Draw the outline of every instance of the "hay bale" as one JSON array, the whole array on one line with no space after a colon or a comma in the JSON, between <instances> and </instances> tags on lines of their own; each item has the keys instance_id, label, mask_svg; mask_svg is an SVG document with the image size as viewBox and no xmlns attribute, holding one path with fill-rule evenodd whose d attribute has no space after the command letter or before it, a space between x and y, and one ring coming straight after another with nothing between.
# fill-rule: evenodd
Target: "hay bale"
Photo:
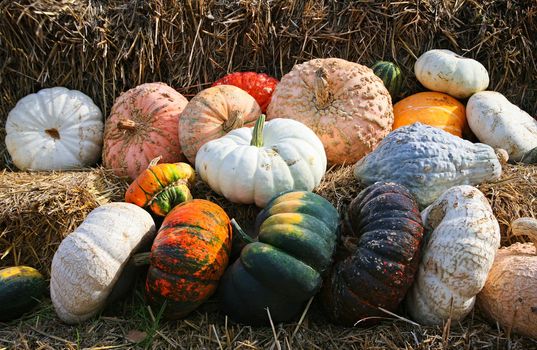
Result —
<instances>
[{"instance_id":1,"label":"hay bale","mask_svg":"<svg viewBox=\"0 0 537 350\"><path fill-rule=\"evenodd\" d=\"M92 97L107 116L114 98L123 91L145 82L164 81L187 95L194 94L227 72L242 70L256 70L280 77L298 63L317 57L338 57L368 65L379 59L392 60L399 64L407 78L402 89L407 95L423 89L414 78L413 65L418 55L431 48L447 48L479 60L489 71L491 78L490 89L499 91L533 115L537 114L537 67L534 63L537 59L537 1L430 1L305 1L283 0L210 1L198 2L171 0L141 1L129 0L91 1L17 0L0 2L0 139L4 140L3 127L8 112L20 98L41 88L59 85L80 90ZM0 147L0 164L10 165L3 143Z\"/></svg>"},{"instance_id":2,"label":"hay bale","mask_svg":"<svg viewBox=\"0 0 537 350\"><path fill-rule=\"evenodd\" d=\"M63 238L75 229L84 219L89 212L100 205L113 201L122 200L127 185L105 169L99 168L87 171L55 172L51 173L35 172L15 172L3 171L0 175L0 266L18 265L22 264L32 266L47 274L50 272L50 264L57 247Z\"/></svg>"}]
</instances>

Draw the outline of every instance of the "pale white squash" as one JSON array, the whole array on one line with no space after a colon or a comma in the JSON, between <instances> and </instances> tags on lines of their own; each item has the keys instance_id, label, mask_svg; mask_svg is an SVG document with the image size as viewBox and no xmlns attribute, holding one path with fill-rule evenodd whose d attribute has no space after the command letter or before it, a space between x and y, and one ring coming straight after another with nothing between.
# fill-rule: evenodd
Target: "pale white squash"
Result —
<instances>
[{"instance_id":1,"label":"pale white squash","mask_svg":"<svg viewBox=\"0 0 537 350\"><path fill-rule=\"evenodd\" d=\"M485 90L489 84L489 76L485 67L479 62L473 59L463 57L449 50L441 49L435 49L426 52L419 57L414 66L415 75L422 85L431 90L436 91L443 92L457 98L466 98L477 92Z\"/></svg>"},{"instance_id":2,"label":"pale white squash","mask_svg":"<svg viewBox=\"0 0 537 350\"><path fill-rule=\"evenodd\" d=\"M149 243L155 234L155 225L149 213L136 205L128 203L109 203L93 210L79 227L62 241L53 258L51 270L50 291L52 301L57 314L61 320L69 324L82 322L94 316L104 308L112 293L120 295L123 291L113 289L119 284L122 288L128 287L134 276L130 273L126 273L130 256L140 247Z\"/></svg>"},{"instance_id":3,"label":"pale white squash","mask_svg":"<svg viewBox=\"0 0 537 350\"><path fill-rule=\"evenodd\" d=\"M232 202L248 204L254 203L260 207L264 207L273 196L287 190L301 190L310 191L319 184L326 170L327 161L325 151L322 143L312 130L300 122L289 119L275 119L265 123L263 114L256 123L256 128L241 128L233 130L226 135L218 139L210 141L201 147L196 156L196 171L205 182L216 192L222 195Z\"/></svg>"},{"instance_id":4,"label":"pale white squash","mask_svg":"<svg viewBox=\"0 0 537 350\"><path fill-rule=\"evenodd\" d=\"M475 94L469 99L466 111L468 123L471 129L480 141L495 148L501 147L507 151L510 159L517 161L521 161L524 155L537 146L537 121L533 119L530 115L512 103L504 96L501 93L492 91L484 91Z\"/></svg>"},{"instance_id":5,"label":"pale white squash","mask_svg":"<svg viewBox=\"0 0 537 350\"><path fill-rule=\"evenodd\" d=\"M414 283L407 296L406 303L408 311L414 320L426 325L440 325L450 317L453 322L463 319L472 309L477 295L483 287L500 243L500 232L499 225L485 196L476 187L466 186L457 186L448 190L433 203L422 212L426 240L422 249L422 257Z\"/></svg>"},{"instance_id":6,"label":"pale white squash","mask_svg":"<svg viewBox=\"0 0 537 350\"><path fill-rule=\"evenodd\" d=\"M103 133L104 125L101 111L88 96L77 90L72 90L62 87L55 87L40 90L36 93L28 95L20 100L8 115L6 123L6 147L15 165L22 170L62 170L87 167L96 163L100 156L103 140Z\"/></svg>"}]
</instances>

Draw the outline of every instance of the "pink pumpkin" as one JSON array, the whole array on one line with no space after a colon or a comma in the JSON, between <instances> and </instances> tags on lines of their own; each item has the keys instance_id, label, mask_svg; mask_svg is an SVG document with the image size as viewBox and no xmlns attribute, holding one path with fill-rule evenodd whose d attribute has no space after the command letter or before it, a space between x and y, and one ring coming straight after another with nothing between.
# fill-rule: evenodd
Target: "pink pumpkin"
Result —
<instances>
[{"instance_id":1,"label":"pink pumpkin","mask_svg":"<svg viewBox=\"0 0 537 350\"><path fill-rule=\"evenodd\" d=\"M285 75L277 86L267 111L267 119L288 118L302 122L314 131L323 143L329 163L333 164L354 163L373 150L380 141L391 131L394 118L391 98L381 79L376 76L371 69L359 64L336 58L314 59L295 66L292 71Z\"/></svg>"},{"instance_id":2,"label":"pink pumpkin","mask_svg":"<svg viewBox=\"0 0 537 350\"><path fill-rule=\"evenodd\" d=\"M181 150L178 137L178 126L180 114L188 103L187 99L171 87L163 83L145 83L123 93L116 99L105 125L103 156L103 162L105 167L113 170L117 176L127 176L134 179L147 168L151 160L157 157L161 157L160 163L174 163L184 160Z\"/></svg>"}]
</instances>

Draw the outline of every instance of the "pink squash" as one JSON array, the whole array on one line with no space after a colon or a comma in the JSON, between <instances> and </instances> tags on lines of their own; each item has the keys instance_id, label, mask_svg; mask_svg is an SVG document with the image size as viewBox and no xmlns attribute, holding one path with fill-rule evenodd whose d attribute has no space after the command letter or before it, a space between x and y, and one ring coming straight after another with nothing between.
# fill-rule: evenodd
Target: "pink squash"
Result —
<instances>
[{"instance_id":1,"label":"pink squash","mask_svg":"<svg viewBox=\"0 0 537 350\"><path fill-rule=\"evenodd\" d=\"M198 150L207 142L222 137L232 130L238 128L245 126L252 126L261 113L261 109L255 99L245 91L235 86L229 85L218 85L201 91L191 100L185 108L181 116L179 123L179 138L182 151L191 164L194 164Z\"/></svg>"},{"instance_id":2,"label":"pink squash","mask_svg":"<svg viewBox=\"0 0 537 350\"><path fill-rule=\"evenodd\" d=\"M295 66L292 71L285 75L277 86L267 111L267 119L284 118L294 119L310 127L323 142L329 163L333 164L354 163L373 150L380 141L391 131L394 118L391 98L381 79L375 75L371 69L359 64L336 58L314 59Z\"/></svg>"},{"instance_id":3,"label":"pink squash","mask_svg":"<svg viewBox=\"0 0 537 350\"><path fill-rule=\"evenodd\" d=\"M187 99L171 87L163 83L147 83L138 86L121 94L116 100L113 106L109 117L106 122L105 127L103 154L103 162L105 167L113 170L116 175L130 177L133 181L143 171L147 168L151 160L160 156L161 163L176 163L184 160L181 150L178 137L178 126L180 114L188 103Z\"/></svg>"}]
</instances>

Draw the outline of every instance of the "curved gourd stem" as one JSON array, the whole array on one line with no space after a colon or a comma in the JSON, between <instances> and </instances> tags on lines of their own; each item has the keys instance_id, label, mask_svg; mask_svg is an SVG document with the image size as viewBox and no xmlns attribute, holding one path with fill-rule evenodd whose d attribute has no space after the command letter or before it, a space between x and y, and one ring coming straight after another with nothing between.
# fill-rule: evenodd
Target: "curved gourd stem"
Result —
<instances>
[{"instance_id":1,"label":"curved gourd stem","mask_svg":"<svg viewBox=\"0 0 537 350\"><path fill-rule=\"evenodd\" d=\"M263 113L257 120L252 133L252 139L250 144L251 146L262 147L263 145L263 132L265 120L265 116Z\"/></svg>"},{"instance_id":2,"label":"curved gourd stem","mask_svg":"<svg viewBox=\"0 0 537 350\"><path fill-rule=\"evenodd\" d=\"M537 250L537 219L532 218L528 217L525 217L514 220L511 224L511 231L514 236L528 236L536 248Z\"/></svg>"},{"instance_id":3,"label":"curved gourd stem","mask_svg":"<svg viewBox=\"0 0 537 350\"><path fill-rule=\"evenodd\" d=\"M330 103L330 88L327 77L327 73L324 67L320 67L315 73L314 86L314 90L316 102L317 109L323 109L327 107Z\"/></svg>"},{"instance_id":4,"label":"curved gourd stem","mask_svg":"<svg viewBox=\"0 0 537 350\"><path fill-rule=\"evenodd\" d=\"M132 256L131 260L134 265L137 266L149 265L150 261L150 252L142 252L144 253L139 253Z\"/></svg>"},{"instance_id":5,"label":"curved gourd stem","mask_svg":"<svg viewBox=\"0 0 537 350\"><path fill-rule=\"evenodd\" d=\"M133 130L136 128L137 124L133 120L126 118L128 119L122 119L118 122L117 126L119 129L128 130Z\"/></svg>"},{"instance_id":6,"label":"curved gourd stem","mask_svg":"<svg viewBox=\"0 0 537 350\"><path fill-rule=\"evenodd\" d=\"M244 121L242 113L239 111L232 111L230 114L229 118L224 122L223 126L223 130L226 134L227 133L233 130L241 127L244 125Z\"/></svg>"},{"instance_id":7,"label":"curved gourd stem","mask_svg":"<svg viewBox=\"0 0 537 350\"><path fill-rule=\"evenodd\" d=\"M161 155L151 160L147 167L148 168L150 168L157 165L160 160L161 160L162 156Z\"/></svg>"},{"instance_id":8,"label":"curved gourd stem","mask_svg":"<svg viewBox=\"0 0 537 350\"><path fill-rule=\"evenodd\" d=\"M509 156L508 152L504 149L500 148L496 148L495 151L495 153L501 165L507 164L508 160L509 160Z\"/></svg>"},{"instance_id":9,"label":"curved gourd stem","mask_svg":"<svg viewBox=\"0 0 537 350\"><path fill-rule=\"evenodd\" d=\"M239 225L234 218L232 219L231 220L231 224L235 230L238 234L238 236L243 242L247 244L256 242L255 241L255 240L245 233L244 231Z\"/></svg>"}]
</instances>

